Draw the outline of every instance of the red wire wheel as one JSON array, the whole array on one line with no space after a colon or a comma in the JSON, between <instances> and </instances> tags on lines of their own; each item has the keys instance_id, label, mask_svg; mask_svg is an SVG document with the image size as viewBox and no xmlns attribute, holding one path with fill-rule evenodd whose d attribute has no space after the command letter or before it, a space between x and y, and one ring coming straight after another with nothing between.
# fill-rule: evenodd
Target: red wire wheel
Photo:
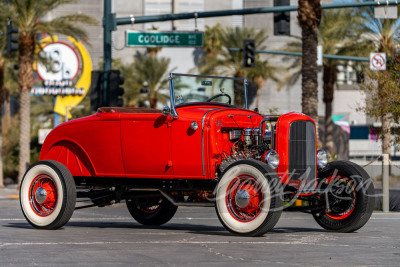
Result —
<instances>
[{"instance_id":1,"label":"red wire wheel","mask_svg":"<svg viewBox=\"0 0 400 267\"><path fill-rule=\"evenodd\" d=\"M139 210L145 214L152 214L156 212L160 207L162 200L161 196L158 200L156 199L150 202L150 203L147 201L143 202L137 202L136 204Z\"/></svg>"},{"instance_id":2,"label":"red wire wheel","mask_svg":"<svg viewBox=\"0 0 400 267\"><path fill-rule=\"evenodd\" d=\"M333 192L328 194L328 199L331 207L330 212L327 212L326 215L331 218L337 220L341 220L346 218L355 210L357 196L356 195L356 190L353 183L349 178L342 176L332 176L327 179L329 183L329 187Z\"/></svg>"},{"instance_id":3,"label":"red wire wheel","mask_svg":"<svg viewBox=\"0 0 400 267\"><path fill-rule=\"evenodd\" d=\"M177 206L174 205L162 196L154 197L154 192L145 192L141 192L142 198L137 198L127 199L126 202L127 207L130 213L135 220L141 224L146 225L155 225L153 226L161 225L166 223L172 219L177 210ZM145 198L142 196L149 193L149 197Z\"/></svg>"},{"instance_id":4,"label":"red wire wheel","mask_svg":"<svg viewBox=\"0 0 400 267\"><path fill-rule=\"evenodd\" d=\"M375 192L373 183L368 174L362 167L350 161L339 160L331 162L323 169L318 172L319 186L323 189L327 189L329 192L320 196L319 203L321 209L313 212L313 216L317 223L326 230L346 233L356 231L365 225L371 216L374 206ZM326 200L329 204L329 209L327 210Z\"/></svg>"},{"instance_id":5,"label":"red wire wheel","mask_svg":"<svg viewBox=\"0 0 400 267\"><path fill-rule=\"evenodd\" d=\"M237 220L241 222L249 222L255 219L260 213L262 209L263 202L264 196L261 189L261 184L253 177L244 175L236 177L230 184L227 189L226 196L226 204L231 215Z\"/></svg>"},{"instance_id":6,"label":"red wire wheel","mask_svg":"<svg viewBox=\"0 0 400 267\"><path fill-rule=\"evenodd\" d=\"M30 203L33 210L37 215L45 217L51 214L54 210L56 206L57 202L57 187L53 179L49 175L45 174L41 174L34 178L30 186L29 195Z\"/></svg>"}]
</instances>

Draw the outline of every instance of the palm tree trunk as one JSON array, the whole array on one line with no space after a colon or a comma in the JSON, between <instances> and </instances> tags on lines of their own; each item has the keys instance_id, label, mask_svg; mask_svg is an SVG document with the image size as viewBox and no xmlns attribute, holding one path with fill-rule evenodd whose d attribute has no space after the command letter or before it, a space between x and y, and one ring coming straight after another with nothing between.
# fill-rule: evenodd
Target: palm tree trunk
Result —
<instances>
[{"instance_id":1,"label":"palm tree trunk","mask_svg":"<svg viewBox=\"0 0 400 267\"><path fill-rule=\"evenodd\" d=\"M153 97L150 97L149 100L150 104L150 108L156 108L157 106L157 99Z\"/></svg>"},{"instance_id":2,"label":"palm tree trunk","mask_svg":"<svg viewBox=\"0 0 400 267\"><path fill-rule=\"evenodd\" d=\"M299 0L298 5L298 18L299 24L302 30L302 112L312 118L318 127L318 84L317 77L318 73L317 62L318 26L321 19L321 5L320 0Z\"/></svg>"},{"instance_id":3,"label":"palm tree trunk","mask_svg":"<svg viewBox=\"0 0 400 267\"><path fill-rule=\"evenodd\" d=\"M33 83L33 72L32 68L35 44L35 35L19 35L19 76L18 80L20 95L20 123L19 144L20 148L19 153L19 164L18 183L20 183L30 163L30 93Z\"/></svg>"},{"instance_id":4,"label":"palm tree trunk","mask_svg":"<svg viewBox=\"0 0 400 267\"><path fill-rule=\"evenodd\" d=\"M2 151L2 115L1 117L2 113L1 108L0 109L0 188L4 188L4 181L3 168ZM1 103L0 105L1 107Z\"/></svg>"},{"instance_id":5,"label":"palm tree trunk","mask_svg":"<svg viewBox=\"0 0 400 267\"><path fill-rule=\"evenodd\" d=\"M335 65L324 64L323 69L323 83L324 81L323 88L324 92L323 100L325 104L325 136L324 149L330 153L334 152L333 132L332 109L332 103L334 96L334 86L336 79L336 69Z\"/></svg>"},{"instance_id":6,"label":"palm tree trunk","mask_svg":"<svg viewBox=\"0 0 400 267\"><path fill-rule=\"evenodd\" d=\"M157 106L158 98L157 100L157 95L154 88L151 88L150 90L151 92L149 96L149 100L150 108L156 108Z\"/></svg>"},{"instance_id":7,"label":"palm tree trunk","mask_svg":"<svg viewBox=\"0 0 400 267\"><path fill-rule=\"evenodd\" d=\"M0 62L0 188L4 188L4 181L3 170L2 151L2 110L3 104L5 101L6 93L4 87L4 73L5 71L4 66L4 62Z\"/></svg>"}]
</instances>

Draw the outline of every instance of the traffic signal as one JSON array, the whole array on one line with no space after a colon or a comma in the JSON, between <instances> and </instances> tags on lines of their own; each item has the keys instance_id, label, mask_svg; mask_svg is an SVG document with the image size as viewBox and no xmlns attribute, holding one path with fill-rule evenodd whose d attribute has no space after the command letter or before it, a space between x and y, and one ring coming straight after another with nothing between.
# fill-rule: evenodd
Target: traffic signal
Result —
<instances>
[{"instance_id":1,"label":"traffic signal","mask_svg":"<svg viewBox=\"0 0 400 267\"><path fill-rule=\"evenodd\" d=\"M289 36L290 34L290 12L274 12L274 35L282 35ZM274 6L289 6L290 4L290 0L274 0Z\"/></svg>"},{"instance_id":2,"label":"traffic signal","mask_svg":"<svg viewBox=\"0 0 400 267\"><path fill-rule=\"evenodd\" d=\"M243 43L244 64L244 67L255 67L255 55L256 57L255 50L255 41L253 40L244 40Z\"/></svg>"},{"instance_id":3,"label":"traffic signal","mask_svg":"<svg viewBox=\"0 0 400 267\"><path fill-rule=\"evenodd\" d=\"M90 97L90 104L91 108L90 109L95 112L98 108L102 106L102 100L103 76L103 72L101 71L92 71L91 76Z\"/></svg>"},{"instance_id":4,"label":"traffic signal","mask_svg":"<svg viewBox=\"0 0 400 267\"><path fill-rule=\"evenodd\" d=\"M108 99L109 105L107 106L116 107L122 107L123 105L123 101L122 96L125 92L123 88L119 87L124 83L124 79L121 75L119 70L112 70L109 72L108 79L108 87L107 85L108 93Z\"/></svg>"},{"instance_id":5,"label":"traffic signal","mask_svg":"<svg viewBox=\"0 0 400 267\"><path fill-rule=\"evenodd\" d=\"M10 53L18 50L18 38L19 40L18 32L18 28L17 26L13 26L11 21L9 21L7 25L7 30L6 49L7 53Z\"/></svg>"}]
</instances>

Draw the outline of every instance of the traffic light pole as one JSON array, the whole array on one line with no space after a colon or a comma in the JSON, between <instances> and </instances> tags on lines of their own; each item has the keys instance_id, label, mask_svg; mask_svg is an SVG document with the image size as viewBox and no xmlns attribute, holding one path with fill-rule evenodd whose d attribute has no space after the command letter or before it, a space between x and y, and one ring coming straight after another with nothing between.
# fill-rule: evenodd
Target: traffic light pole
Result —
<instances>
[{"instance_id":1,"label":"traffic light pole","mask_svg":"<svg viewBox=\"0 0 400 267\"><path fill-rule=\"evenodd\" d=\"M323 54L323 58L329 59L342 60L358 61L363 62L370 62L370 58L359 57L349 56L333 55ZM255 50L256 53L274 54L277 55L297 56L302 56L302 53L300 52L279 51L265 50ZM238 52L242 51L242 49L240 48L229 48L229 51Z\"/></svg>"},{"instance_id":2,"label":"traffic light pole","mask_svg":"<svg viewBox=\"0 0 400 267\"><path fill-rule=\"evenodd\" d=\"M112 68L112 45L111 47L112 39L112 31L116 30L115 19L115 14L112 13L112 9L111 0L104 0L104 9L103 22L104 34L104 47L103 68L104 72L103 79L103 89L101 93L102 94L101 105L104 106L108 106L108 77L110 72Z\"/></svg>"},{"instance_id":3,"label":"traffic light pole","mask_svg":"<svg viewBox=\"0 0 400 267\"><path fill-rule=\"evenodd\" d=\"M120 25L125 25L134 23L139 24L154 22L189 19L198 18L220 17L222 16L245 15L280 12L297 11L299 6L274 6L276 7L253 8L215 11L197 12L188 13L168 14L157 15L141 16L134 17L134 21L131 17L123 17L115 19L115 26ZM375 6L385 6L400 5L399 1L382 1L380 2L361 2L339 3L323 4L321 7L324 9L349 8Z\"/></svg>"},{"instance_id":4,"label":"traffic light pole","mask_svg":"<svg viewBox=\"0 0 400 267\"><path fill-rule=\"evenodd\" d=\"M297 11L299 6L281 6L258 8L213 11L199 12L155 15L131 17L124 17L116 18L115 13L111 13L111 0L104 0L104 15L103 19L104 37L104 75L105 73L103 96L103 103L108 103L107 94L107 80L111 66L111 53L112 31L116 30L117 25L139 24L155 22L190 19L196 18L203 18L227 16L259 14L268 13ZM320 5L324 9L348 8L384 6L395 6L400 5L399 1L392 1L372 2L361 2L339 3L335 3Z\"/></svg>"},{"instance_id":5,"label":"traffic light pole","mask_svg":"<svg viewBox=\"0 0 400 267\"><path fill-rule=\"evenodd\" d=\"M104 15L103 19L104 37L104 75L105 77L103 85L103 104L109 103L107 98L108 88L108 77L111 70L111 55L112 31L116 30L117 25L141 24L146 23L166 21L215 17L239 15L246 15L268 13L297 11L299 6L282 6L259 8L228 10L197 12L188 13L168 14L146 16L126 17L116 18L115 14L111 13L111 0L104 0ZM383 6L398 6L400 2L396 1L382 1L382 4L378 2L334 3L321 5L322 9L353 8ZM323 56L327 57L328 55Z\"/></svg>"}]
</instances>

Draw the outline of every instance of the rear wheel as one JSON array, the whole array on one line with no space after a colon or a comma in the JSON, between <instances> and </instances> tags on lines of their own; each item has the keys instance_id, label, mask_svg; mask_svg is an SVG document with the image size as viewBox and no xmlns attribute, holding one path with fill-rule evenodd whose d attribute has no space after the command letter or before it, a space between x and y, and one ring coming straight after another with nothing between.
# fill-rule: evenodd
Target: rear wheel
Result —
<instances>
[{"instance_id":1,"label":"rear wheel","mask_svg":"<svg viewBox=\"0 0 400 267\"><path fill-rule=\"evenodd\" d=\"M326 194L320 197L324 204L327 198L329 205L329 210L327 210L313 214L314 218L318 224L327 230L341 232L352 232L358 230L367 223L372 213L374 206L374 187L372 181L366 172L359 166L353 163L346 161L336 161L331 163L319 173L319 177L322 187L331 190Z\"/></svg>"},{"instance_id":2,"label":"rear wheel","mask_svg":"<svg viewBox=\"0 0 400 267\"><path fill-rule=\"evenodd\" d=\"M173 217L177 210L177 206L174 205L166 199L161 196L160 197L140 198L134 198L126 200L126 204L129 211L133 218L138 222L144 225L161 225L167 223Z\"/></svg>"},{"instance_id":3,"label":"rear wheel","mask_svg":"<svg viewBox=\"0 0 400 267\"><path fill-rule=\"evenodd\" d=\"M49 160L50 161L41 161L31 166L25 174L21 182L20 195L20 203L23 214L29 223L33 226L40 229L56 229L61 227L67 223L71 217L75 208L76 196L76 189L74 180L68 169L62 164L58 162Z\"/></svg>"},{"instance_id":4,"label":"rear wheel","mask_svg":"<svg viewBox=\"0 0 400 267\"><path fill-rule=\"evenodd\" d=\"M283 203L280 192L280 182L274 170L264 163L253 160L241 160L228 167L217 186L216 195L216 208L217 214L221 222L226 229L234 234L248 236L259 236L264 234L275 226L281 214Z\"/></svg>"}]
</instances>

